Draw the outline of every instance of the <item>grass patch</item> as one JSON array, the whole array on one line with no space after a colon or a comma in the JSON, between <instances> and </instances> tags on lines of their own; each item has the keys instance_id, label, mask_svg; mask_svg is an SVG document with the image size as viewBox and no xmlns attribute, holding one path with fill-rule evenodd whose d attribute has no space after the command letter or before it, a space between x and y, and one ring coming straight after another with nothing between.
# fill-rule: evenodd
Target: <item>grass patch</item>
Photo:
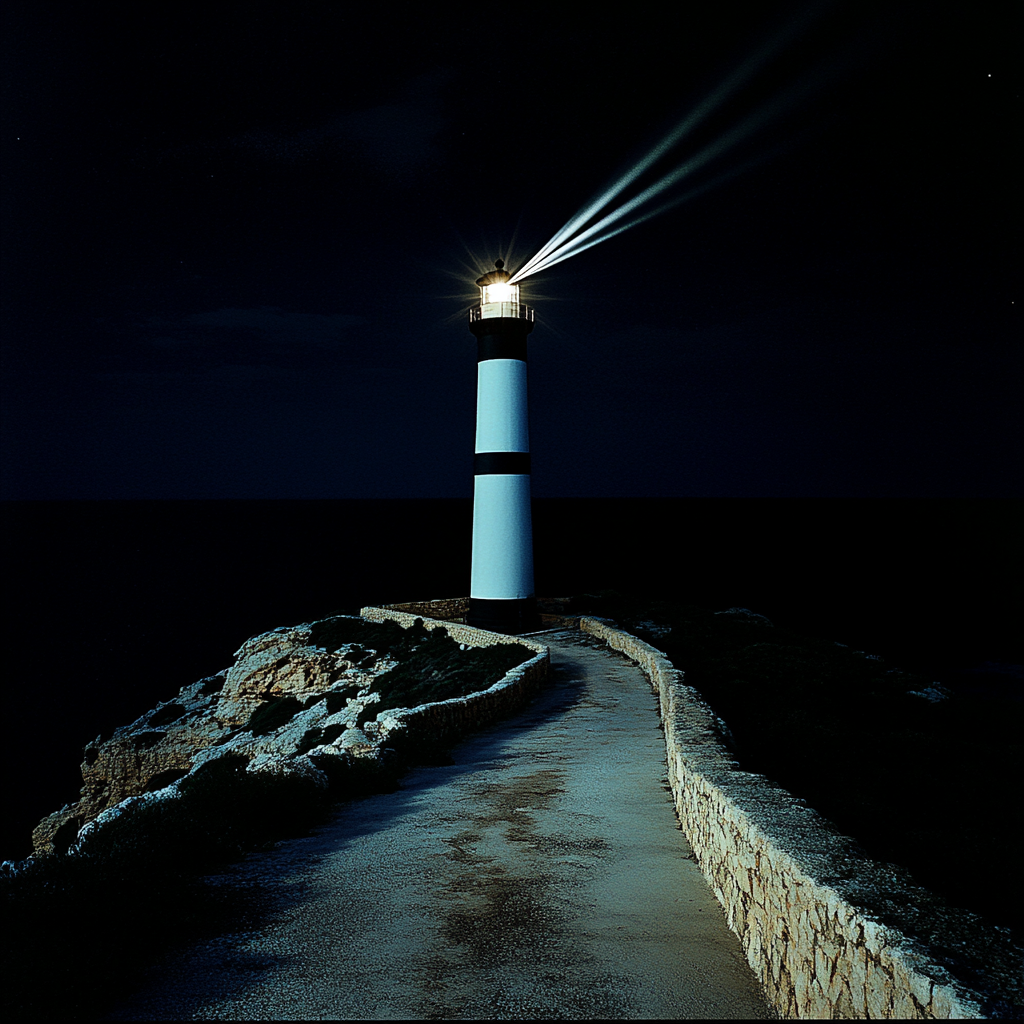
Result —
<instances>
[{"instance_id":1,"label":"grass patch","mask_svg":"<svg viewBox=\"0 0 1024 1024\"><path fill-rule=\"evenodd\" d=\"M354 645L347 653L347 658L354 666L362 668L370 668L378 659L378 654L372 650L366 650L359 645Z\"/></svg>"},{"instance_id":2,"label":"grass patch","mask_svg":"<svg viewBox=\"0 0 1024 1024\"><path fill-rule=\"evenodd\" d=\"M439 628L429 632L421 628L416 645L406 653L398 665L377 677L370 689L380 695L380 701L367 707L374 717L382 711L398 707L414 707L423 704L462 696L485 689L502 678L510 669L533 657L533 651L520 644L498 644L488 647L462 649L445 631Z\"/></svg>"},{"instance_id":3,"label":"grass patch","mask_svg":"<svg viewBox=\"0 0 1024 1024\"><path fill-rule=\"evenodd\" d=\"M534 652L520 644L497 644L490 647L461 649L442 627L427 631L421 618L406 630L393 621L374 623L358 618L336 616L313 624L310 644L335 651L344 646L355 645L349 655L370 660L385 656L398 660L398 665L376 677L369 690L380 695L380 700L369 705L362 711L356 724L360 726L383 711L399 707L411 707L462 696L485 689L500 679L511 669L532 657ZM338 711L342 706L340 698L335 697Z\"/></svg>"},{"instance_id":4,"label":"grass patch","mask_svg":"<svg viewBox=\"0 0 1024 1024\"><path fill-rule=\"evenodd\" d=\"M361 659L368 657L371 650L377 655L393 654L398 656L414 645L419 634L411 635L416 628L405 630L396 622L389 620L379 623L370 622L360 618L344 616L333 616L313 624L309 643L313 646L324 647L329 651L335 652L344 646L356 645ZM426 632L420 619L419 631Z\"/></svg>"}]
</instances>

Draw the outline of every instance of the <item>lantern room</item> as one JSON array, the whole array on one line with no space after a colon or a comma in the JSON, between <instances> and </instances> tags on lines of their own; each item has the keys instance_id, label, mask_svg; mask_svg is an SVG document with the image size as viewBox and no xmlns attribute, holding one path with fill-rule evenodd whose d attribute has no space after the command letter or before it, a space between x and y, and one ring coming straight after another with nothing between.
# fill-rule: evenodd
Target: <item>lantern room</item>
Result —
<instances>
[{"instance_id":1,"label":"lantern room","mask_svg":"<svg viewBox=\"0 0 1024 1024\"><path fill-rule=\"evenodd\" d=\"M505 317L518 319L522 316L525 308L520 306L520 285L508 283L512 275L504 269L504 261L499 259L495 261L495 270L488 272L476 281L481 290L480 307L472 312L476 314L472 319L480 319Z\"/></svg>"}]
</instances>

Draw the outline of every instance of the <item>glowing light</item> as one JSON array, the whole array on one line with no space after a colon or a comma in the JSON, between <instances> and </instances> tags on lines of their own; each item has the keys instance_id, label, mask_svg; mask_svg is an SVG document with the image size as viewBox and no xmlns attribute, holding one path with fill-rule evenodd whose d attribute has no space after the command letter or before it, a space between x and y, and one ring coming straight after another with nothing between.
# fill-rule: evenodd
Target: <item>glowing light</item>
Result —
<instances>
[{"instance_id":1,"label":"glowing light","mask_svg":"<svg viewBox=\"0 0 1024 1024\"><path fill-rule=\"evenodd\" d=\"M481 290L482 294L481 299L481 303L500 302L518 302L519 286L506 283L493 283L493 284L482 286Z\"/></svg>"}]
</instances>

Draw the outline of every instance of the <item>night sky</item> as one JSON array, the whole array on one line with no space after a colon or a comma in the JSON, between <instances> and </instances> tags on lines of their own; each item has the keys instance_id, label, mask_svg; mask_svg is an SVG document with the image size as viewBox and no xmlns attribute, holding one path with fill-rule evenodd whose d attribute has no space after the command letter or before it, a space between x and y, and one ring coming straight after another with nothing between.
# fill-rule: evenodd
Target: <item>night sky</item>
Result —
<instances>
[{"instance_id":1,"label":"night sky","mask_svg":"<svg viewBox=\"0 0 1024 1024\"><path fill-rule=\"evenodd\" d=\"M760 3L581 5L286 4L249 2L203 5L7 3L4 14L2 499L467 497L471 494L476 345L464 322L475 279L497 256L519 266L604 184L631 164L805 5ZM667 172L791 86L804 96L685 186L751 167L672 211L524 282L539 322L529 344L534 495L539 497L806 496L1006 497L1020 492L1020 182L1021 70L1014 4L856 4L818 5L812 24L658 168Z\"/></svg>"}]
</instances>

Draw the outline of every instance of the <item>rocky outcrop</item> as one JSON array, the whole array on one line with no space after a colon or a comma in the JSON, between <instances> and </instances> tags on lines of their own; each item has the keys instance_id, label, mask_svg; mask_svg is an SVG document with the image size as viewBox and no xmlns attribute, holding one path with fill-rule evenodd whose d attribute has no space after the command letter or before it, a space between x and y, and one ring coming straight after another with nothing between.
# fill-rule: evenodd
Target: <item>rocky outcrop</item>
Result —
<instances>
[{"instance_id":1,"label":"rocky outcrop","mask_svg":"<svg viewBox=\"0 0 1024 1024\"><path fill-rule=\"evenodd\" d=\"M306 624L261 634L243 643L229 668L183 688L174 700L162 704L104 740L100 736L86 746L82 769L83 784L79 800L44 818L33 831L34 856L66 850L131 801L176 795L177 783L211 760L233 753L245 756L249 771L302 774L325 788L335 769L349 766L354 759L381 761L404 734L423 733L418 721L434 723L448 737L452 720L470 728L485 708L505 708L513 691L518 695L525 672L532 682L547 671L547 650L541 645L522 640L534 657L484 692L414 709L389 709L382 724L372 712L379 695L371 690L376 678L398 664L394 658L351 643L333 651L311 644L312 625ZM489 633L479 638L458 638L466 648L495 642ZM381 611L376 619L401 619L405 628L420 620ZM449 625L427 621L428 629Z\"/></svg>"},{"instance_id":2,"label":"rocky outcrop","mask_svg":"<svg viewBox=\"0 0 1024 1024\"><path fill-rule=\"evenodd\" d=\"M310 626L302 626L289 629L281 629L249 639L236 653L234 664L227 670L214 715L216 720L228 726L245 724L261 704L267 700L289 696L303 701L313 695L325 693L340 681L361 689L372 675L379 674L380 666L373 672L361 672L355 663L346 656L349 651L330 653L309 645Z\"/></svg>"}]
</instances>

